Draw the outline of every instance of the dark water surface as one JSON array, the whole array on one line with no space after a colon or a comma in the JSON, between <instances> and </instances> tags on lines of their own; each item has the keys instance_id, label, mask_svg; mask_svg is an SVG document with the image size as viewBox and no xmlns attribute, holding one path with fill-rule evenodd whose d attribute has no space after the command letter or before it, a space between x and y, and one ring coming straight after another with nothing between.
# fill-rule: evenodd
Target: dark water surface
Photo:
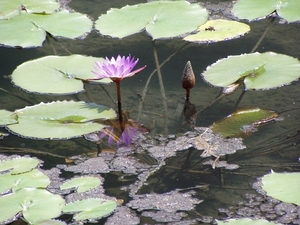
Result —
<instances>
[{"instance_id":1,"label":"dark water surface","mask_svg":"<svg viewBox=\"0 0 300 225\"><path fill-rule=\"evenodd\" d=\"M297 163L300 156L298 144L300 138L296 135L300 127L300 116L299 109L285 112L279 115L285 119L280 122L275 122L262 127L250 137L245 138L244 142L247 148L227 158L229 162L239 164L240 168L232 171L212 170L208 166L202 174L196 164L188 173L179 175L175 180L169 176L172 166L182 163L187 156L188 152L183 152L167 160L167 166L149 180L149 184L142 192L154 192L161 193L180 188L192 187L201 184L211 184L208 192L198 191L196 196L205 201L197 206L196 212L202 215L218 217L218 208L223 207L235 206L237 202L245 199L245 193L255 192L250 186L257 178L269 172L271 168L276 171L299 171L299 167L289 166ZM135 76L122 82L122 98L124 110L128 108L132 119L137 119L139 102L148 77L155 68L151 39L144 33L137 34L120 40L103 37L93 30L84 40L64 40L45 42L43 48L25 49L0 48L0 87L11 93L7 93L0 90L0 108L13 111L26 106L55 100L72 99L88 100L84 94L79 94L76 98L72 96L57 96L37 95L26 93L12 85L6 75L10 75L17 66L26 61L53 54L53 48L61 55L69 55L61 46L62 45L73 54L89 55L99 57L123 55L130 54L140 59L137 68L146 64L147 68ZM206 45L202 45L190 43L180 51L162 68L162 72L168 107L168 128L169 134L176 134L181 113L184 103L185 91L181 86L181 78L183 69L187 61L191 61L196 77L196 84L191 93L191 101L199 109L209 104L219 93L220 89L211 87L204 82L200 75L207 66L224 57L250 52L268 25L269 19L250 23L251 29L250 33L238 39ZM47 161L44 166L49 167L63 162L63 158L59 159L54 157L44 156L40 152L46 152L63 156L69 156L85 153L95 149L95 145L82 139L74 139L66 141L50 141L30 140L11 135L0 142L0 151L7 153L8 146L16 149L11 152L26 154L29 149L39 151L36 155ZM257 107L275 110L279 113L291 109L300 107L300 82L293 82L292 84L273 90L246 93L239 107ZM273 51L300 59L300 45L299 40L300 24L279 24L277 19L258 48L258 52ZM155 74L150 83L139 120L147 127L151 128L151 134L164 133L164 119L163 102L157 77ZM127 4L141 3L143 1L121 1L99 0L89 1L73 0L68 6L79 12L87 14L95 20L101 14L105 13L111 7L119 8ZM235 104L242 90L240 89L235 93L226 97L198 116L196 126L210 126L214 121L218 120L231 113ZM186 43L178 38L167 40L157 40L156 44L159 58L161 62ZM99 86L89 84L86 89L96 102L115 108L115 104ZM129 200L129 197L118 191L119 184L114 176L105 175L107 191L110 195ZM116 96L114 85L105 86L106 91L114 100ZM197 160L200 152L191 152L193 159Z\"/></svg>"}]
</instances>

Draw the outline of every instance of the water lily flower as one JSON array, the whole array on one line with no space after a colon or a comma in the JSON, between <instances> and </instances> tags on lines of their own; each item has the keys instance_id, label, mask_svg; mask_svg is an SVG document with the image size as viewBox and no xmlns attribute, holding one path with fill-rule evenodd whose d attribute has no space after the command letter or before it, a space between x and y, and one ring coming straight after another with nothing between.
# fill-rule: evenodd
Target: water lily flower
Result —
<instances>
[{"instance_id":1,"label":"water lily flower","mask_svg":"<svg viewBox=\"0 0 300 225\"><path fill-rule=\"evenodd\" d=\"M91 71L97 76L97 79L101 79L108 78L115 82L120 82L123 78L130 77L134 75L144 69L146 66L140 68L136 70L132 71L134 67L135 67L139 60L138 57L136 60L134 57L128 56L127 57L118 55L119 56L115 59L113 56L110 60L106 56L106 61L97 61L95 66L94 67L95 71Z\"/></svg>"}]
</instances>

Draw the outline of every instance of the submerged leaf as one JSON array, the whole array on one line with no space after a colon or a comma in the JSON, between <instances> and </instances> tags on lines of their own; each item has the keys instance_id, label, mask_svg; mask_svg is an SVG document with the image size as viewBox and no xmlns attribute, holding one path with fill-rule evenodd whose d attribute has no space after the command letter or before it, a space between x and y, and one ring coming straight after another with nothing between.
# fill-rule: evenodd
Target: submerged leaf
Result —
<instances>
[{"instance_id":1,"label":"submerged leaf","mask_svg":"<svg viewBox=\"0 0 300 225\"><path fill-rule=\"evenodd\" d=\"M77 188L77 192L80 193L87 191L100 185L101 183L100 179L96 177L87 176L85 177L80 177L74 178L65 182L65 183L60 186L60 190L64 190L72 188Z\"/></svg>"},{"instance_id":2,"label":"submerged leaf","mask_svg":"<svg viewBox=\"0 0 300 225\"><path fill-rule=\"evenodd\" d=\"M63 208L63 212L66 213L71 213L80 212L74 216L75 221L79 221L91 219L98 219L107 216L113 212L117 206L117 202L114 200L110 200L97 198L93 199L89 199L85 199L80 201L76 201L68 204Z\"/></svg>"},{"instance_id":3,"label":"submerged leaf","mask_svg":"<svg viewBox=\"0 0 300 225\"><path fill-rule=\"evenodd\" d=\"M296 204L300 207L300 174L299 172L285 173L276 173L272 171L271 173L266 175L262 177L262 182L263 186L262 187L267 193L267 195L277 199L284 202Z\"/></svg>"},{"instance_id":4,"label":"submerged leaf","mask_svg":"<svg viewBox=\"0 0 300 225\"><path fill-rule=\"evenodd\" d=\"M40 103L40 104L24 108L16 111L18 118L18 124L7 125L7 128L11 131L25 137L43 139L63 139L81 136L82 135L100 130L106 126L100 121L115 118L116 116L115 111L112 109L102 105L98 105L94 103L90 103L69 101L56 101L58 102L44 103ZM92 122L96 120L99 122Z\"/></svg>"},{"instance_id":5,"label":"submerged leaf","mask_svg":"<svg viewBox=\"0 0 300 225\"><path fill-rule=\"evenodd\" d=\"M145 29L148 34L154 39L175 37L196 30L198 26L206 22L209 13L204 8L197 4L191 4L186 1L154 1L130 6L128 5L120 9L114 8L108 11L106 15L101 15L94 26L99 30L101 34L121 38L140 32Z\"/></svg>"},{"instance_id":6,"label":"submerged leaf","mask_svg":"<svg viewBox=\"0 0 300 225\"><path fill-rule=\"evenodd\" d=\"M258 53L245 54L236 56L229 56L226 58L219 60L215 63L207 67L206 71L204 71L202 75L205 81L215 86L222 87L226 87L236 82L241 79L244 79L245 88L249 90L261 90L279 87L290 83L300 77L300 63L298 59L285 55L272 52Z\"/></svg>"},{"instance_id":7,"label":"submerged leaf","mask_svg":"<svg viewBox=\"0 0 300 225\"><path fill-rule=\"evenodd\" d=\"M257 131L258 126L262 125L274 120L278 115L278 114L273 111L256 108L248 108L244 109L240 109L236 111L228 116L220 120L213 123L212 130L216 133L221 133L225 137L232 137L244 135L250 135L252 132Z\"/></svg>"},{"instance_id":8,"label":"submerged leaf","mask_svg":"<svg viewBox=\"0 0 300 225\"><path fill-rule=\"evenodd\" d=\"M228 40L240 37L242 35L250 31L250 26L246 24L235 21L232 21L219 19L217 20L210 20L205 23L198 28L198 33L190 35L184 38L185 41L204 43L208 42L208 43Z\"/></svg>"},{"instance_id":9,"label":"submerged leaf","mask_svg":"<svg viewBox=\"0 0 300 225\"><path fill-rule=\"evenodd\" d=\"M95 76L91 73L92 67L96 61L102 60L102 59L80 55L71 55L69 56L48 56L25 62L17 67L13 72L11 76L13 83L26 91L47 94L72 94L84 91L83 81ZM105 79L96 82L101 83L110 83L111 79Z\"/></svg>"}]
</instances>

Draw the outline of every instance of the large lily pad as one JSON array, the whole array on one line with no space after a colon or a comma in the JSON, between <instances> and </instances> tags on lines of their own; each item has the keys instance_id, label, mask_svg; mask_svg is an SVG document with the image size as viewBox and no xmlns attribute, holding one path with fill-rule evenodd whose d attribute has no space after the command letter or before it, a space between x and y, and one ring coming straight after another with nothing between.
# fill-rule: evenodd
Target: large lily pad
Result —
<instances>
[{"instance_id":1,"label":"large lily pad","mask_svg":"<svg viewBox=\"0 0 300 225\"><path fill-rule=\"evenodd\" d=\"M100 130L106 126L101 121L101 120L111 119L116 117L115 111L112 109L102 105L98 105L94 103L90 103L69 101L56 101L58 102L45 103L41 103L37 105L26 107L15 112L18 117L18 124L7 125L7 128L11 131L25 137L43 139L64 139L81 136L82 135ZM95 120L100 120L100 121L92 122Z\"/></svg>"},{"instance_id":2,"label":"large lily pad","mask_svg":"<svg viewBox=\"0 0 300 225\"><path fill-rule=\"evenodd\" d=\"M8 124L16 123L17 121L15 117L16 116L12 114L14 113L6 110L0 110L0 126Z\"/></svg>"},{"instance_id":3,"label":"large lily pad","mask_svg":"<svg viewBox=\"0 0 300 225\"><path fill-rule=\"evenodd\" d=\"M203 43L209 42L208 43L228 40L240 37L242 35L250 31L250 26L246 24L235 21L232 21L219 19L217 20L210 20L205 23L198 28L198 33L190 35L184 38L184 40L192 42Z\"/></svg>"},{"instance_id":4,"label":"large lily pad","mask_svg":"<svg viewBox=\"0 0 300 225\"><path fill-rule=\"evenodd\" d=\"M18 190L26 187L41 188L46 188L50 183L50 179L44 174L40 171L36 169L33 170L25 173L13 175L10 173L0 175L0 184L1 182L0 189L0 193L2 193L6 192L10 190L14 192Z\"/></svg>"},{"instance_id":5,"label":"large lily pad","mask_svg":"<svg viewBox=\"0 0 300 225\"><path fill-rule=\"evenodd\" d=\"M250 108L246 109L240 109L231 114L223 119L220 120L213 123L212 130L216 133L221 133L225 137L231 137L243 135L248 135L257 130L258 126L265 124L275 119L278 115L273 111L256 108Z\"/></svg>"},{"instance_id":6,"label":"large lily pad","mask_svg":"<svg viewBox=\"0 0 300 225\"><path fill-rule=\"evenodd\" d=\"M0 211L1 209L0 218L0 222L4 222L4 221L13 217L18 213L21 212L26 220L31 224L35 222L49 219L57 217L61 214L61 210L65 203L64 199L60 195L55 195L43 189L28 188L24 188L11 194L0 197Z\"/></svg>"},{"instance_id":7,"label":"large lily pad","mask_svg":"<svg viewBox=\"0 0 300 225\"><path fill-rule=\"evenodd\" d=\"M263 0L265 1L257 0L239 0L234 6L232 11L236 17L243 19L252 20L264 18L276 10L277 14L289 22L294 22L300 19L300 0Z\"/></svg>"},{"instance_id":8,"label":"large lily pad","mask_svg":"<svg viewBox=\"0 0 300 225\"><path fill-rule=\"evenodd\" d=\"M107 216L113 212L117 206L117 202L114 200L110 200L104 199L97 198L93 199L85 199L80 201L76 201L68 204L63 208L63 212L66 213L71 213L80 212L77 214L73 216L75 217L73 217L76 221L80 221L90 219L98 219L102 217Z\"/></svg>"},{"instance_id":9,"label":"large lily pad","mask_svg":"<svg viewBox=\"0 0 300 225\"><path fill-rule=\"evenodd\" d=\"M23 157L19 157L15 158L6 160L0 161L0 172L9 171L11 175L12 174L15 174L24 173L29 171L37 167L40 163L40 161L39 160L35 158Z\"/></svg>"},{"instance_id":10,"label":"large lily pad","mask_svg":"<svg viewBox=\"0 0 300 225\"><path fill-rule=\"evenodd\" d=\"M48 56L26 62L18 66L13 72L11 76L13 83L26 91L47 94L72 94L84 91L83 81L96 77L91 71L96 61L103 60L102 58L98 58L79 55L71 55L69 56ZM100 83L110 83L111 79L103 79L96 82Z\"/></svg>"},{"instance_id":11,"label":"large lily pad","mask_svg":"<svg viewBox=\"0 0 300 225\"><path fill-rule=\"evenodd\" d=\"M28 13L44 13L48 14L53 13L57 10L58 10L60 6L57 0L21 0L23 1L17 0L2 0L4 1L0 1L0 11L1 9L0 19L8 19L20 14L20 11L25 11Z\"/></svg>"},{"instance_id":12,"label":"large lily pad","mask_svg":"<svg viewBox=\"0 0 300 225\"><path fill-rule=\"evenodd\" d=\"M276 173L272 171L271 172L271 173L266 175L262 177L262 182L263 186L262 187L267 193L267 195L280 200L284 202L296 204L300 207L300 174L299 172L287 173Z\"/></svg>"},{"instance_id":13,"label":"large lily pad","mask_svg":"<svg viewBox=\"0 0 300 225\"><path fill-rule=\"evenodd\" d=\"M244 80L245 88L252 90L261 90L279 87L290 83L300 77L300 63L298 59L285 55L272 52L256 53L258 52L250 54L244 54L236 56L230 56L226 58L218 60L217 62L207 67L206 71L204 71L202 75L205 81L206 81L212 85L220 87L226 87L242 79Z\"/></svg>"},{"instance_id":14,"label":"large lily pad","mask_svg":"<svg viewBox=\"0 0 300 225\"><path fill-rule=\"evenodd\" d=\"M206 22L209 13L204 8L197 4L191 4L186 1L151 1L153 2L139 4L130 6L126 6L120 9L114 8L108 11L106 15L101 15L97 21L96 20L95 28L99 30L101 34L121 38L140 32L145 29L148 34L154 39L175 37L196 30L198 26Z\"/></svg>"},{"instance_id":15,"label":"large lily pad","mask_svg":"<svg viewBox=\"0 0 300 225\"><path fill-rule=\"evenodd\" d=\"M85 15L76 12L72 13L66 10L62 10L51 14L32 14L22 11L19 15L9 19L0 20L0 30L3 32L0 32L0 44L13 47L18 46L26 48L31 47L37 47L42 45L46 37L46 33L50 33L51 35L73 39L84 35L92 29L92 21Z\"/></svg>"}]
</instances>

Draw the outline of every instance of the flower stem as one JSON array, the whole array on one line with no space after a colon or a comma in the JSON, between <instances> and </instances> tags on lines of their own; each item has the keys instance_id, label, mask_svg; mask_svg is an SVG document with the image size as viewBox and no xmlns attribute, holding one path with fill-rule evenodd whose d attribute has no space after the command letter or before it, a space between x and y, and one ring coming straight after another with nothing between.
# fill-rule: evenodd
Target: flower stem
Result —
<instances>
[{"instance_id":1,"label":"flower stem","mask_svg":"<svg viewBox=\"0 0 300 225\"><path fill-rule=\"evenodd\" d=\"M125 126L123 120L122 109L121 100L121 96L120 81L118 82L114 82L116 83L117 93L117 97L118 109L119 121L122 132L124 131Z\"/></svg>"}]
</instances>

